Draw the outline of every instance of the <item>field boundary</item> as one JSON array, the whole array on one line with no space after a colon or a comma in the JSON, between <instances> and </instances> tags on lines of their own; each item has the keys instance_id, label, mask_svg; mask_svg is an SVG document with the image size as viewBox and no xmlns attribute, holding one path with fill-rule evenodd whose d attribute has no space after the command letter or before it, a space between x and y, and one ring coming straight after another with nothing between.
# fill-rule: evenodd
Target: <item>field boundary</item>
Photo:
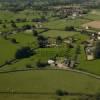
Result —
<instances>
[{"instance_id":1,"label":"field boundary","mask_svg":"<svg viewBox=\"0 0 100 100\"><path fill-rule=\"evenodd\" d=\"M60 71L68 71L81 74L94 78L100 80L100 76L92 73L80 70L74 69L68 69L70 68L63 69L55 68L51 69L53 68L49 69L45 69L33 68L35 69L31 68L33 69L26 69L16 70L2 71L1 70L0 74L13 73L18 72L22 72L26 71L24 72L29 71L39 70L42 71L49 70L53 70L57 71L55 70Z\"/></svg>"},{"instance_id":2,"label":"field boundary","mask_svg":"<svg viewBox=\"0 0 100 100\"><path fill-rule=\"evenodd\" d=\"M23 95L24 93L25 95L58 95L55 90L55 92L15 92L15 91L11 91L11 92L5 92L4 91L2 92L0 91L0 94L9 94L9 95ZM75 92L68 92L63 94L63 95L60 96L89 96L89 97L92 97L95 96L95 94L89 94L89 93L86 94L86 93L79 93L77 92L75 93ZM65 92L66 92L66 91Z\"/></svg>"}]
</instances>

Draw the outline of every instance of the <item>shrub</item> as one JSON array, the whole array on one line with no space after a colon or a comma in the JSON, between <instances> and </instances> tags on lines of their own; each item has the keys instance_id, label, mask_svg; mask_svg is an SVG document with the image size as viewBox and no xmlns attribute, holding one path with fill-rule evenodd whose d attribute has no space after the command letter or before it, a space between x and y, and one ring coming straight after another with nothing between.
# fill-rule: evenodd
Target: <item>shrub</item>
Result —
<instances>
[{"instance_id":1,"label":"shrub","mask_svg":"<svg viewBox=\"0 0 100 100\"><path fill-rule=\"evenodd\" d=\"M75 31L75 30L74 26L67 26L66 28L65 26L65 31Z\"/></svg>"},{"instance_id":2,"label":"shrub","mask_svg":"<svg viewBox=\"0 0 100 100\"><path fill-rule=\"evenodd\" d=\"M38 60L37 63L37 67L39 68L43 68L47 66L48 64L49 63L45 62Z\"/></svg>"},{"instance_id":3,"label":"shrub","mask_svg":"<svg viewBox=\"0 0 100 100\"><path fill-rule=\"evenodd\" d=\"M27 64L26 67L27 68L32 68L32 65L31 64Z\"/></svg>"},{"instance_id":4,"label":"shrub","mask_svg":"<svg viewBox=\"0 0 100 100\"><path fill-rule=\"evenodd\" d=\"M59 97L60 96L68 95L68 92L61 90L57 90L56 93Z\"/></svg>"}]
</instances>

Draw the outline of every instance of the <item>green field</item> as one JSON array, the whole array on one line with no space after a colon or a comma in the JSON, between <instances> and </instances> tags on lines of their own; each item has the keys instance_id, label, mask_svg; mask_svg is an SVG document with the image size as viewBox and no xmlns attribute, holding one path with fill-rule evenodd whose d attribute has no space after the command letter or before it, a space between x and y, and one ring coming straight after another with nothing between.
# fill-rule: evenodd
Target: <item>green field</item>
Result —
<instances>
[{"instance_id":1,"label":"green field","mask_svg":"<svg viewBox=\"0 0 100 100\"><path fill-rule=\"evenodd\" d=\"M91 77L75 73L67 71L57 71L49 70L45 71L41 70L33 70L35 71L20 72L10 73L0 74L0 80L1 78L0 87L0 92L4 91L4 92L8 91L7 92L13 91L14 92L30 92L45 93L43 92L50 93L54 93L59 89L65 90L69 92L80 93L95 93L99 91L100 89L100 80L95 79ZM24 94L16 94L18 95L8 96L10 95L4 96L0 96L0 97L4 99L8 98L8 100L13 100L14 96L15 97L19 98L19 100L24 100L23 97L26 100L28 100L28 96L29 96L29 100L33 99L34 100L37 98L39 100L41 100L42 99L38 97L31 94L24 96ZM45 100L50 98L50 100L52 100L52 97L56 97L56 95L46 97L45 95L43 99ZM31 96L33 97L35 98L31 98ZM42 96L40 95L39 95L40 97ZM77 83L77 87L76 85Z\"/></svg>"},{"instance_id":2,"label":"green field","mask_svg":"<svg viewBox=\"0 0 100 100\"><path fill-rule=\"evenodd\" d=\"M78 32L74 32L66 31L61 31L57 30L59 31L55 30L50 30L52 31L44 32L43 35L47 37L52 37L56 38L57 36L61 36L63 38L70 37L68 36L73 36L79 34Z\"/></svg>"},{"instance_id":3,"label":"green field","mask_svg":"<svg viewBox=\"0 0 100 100\"><path fill-rule=\"evenodd\" d=\"M87 19L75 18L77 19L59 19L51 21L47 23L44 23L43 26L46 27L50 28L51 29L60 29L64 30L66 26L70 26L81 27L79 26L85 23L89 22L89 20Z\"/></svg>"}]
</instances>

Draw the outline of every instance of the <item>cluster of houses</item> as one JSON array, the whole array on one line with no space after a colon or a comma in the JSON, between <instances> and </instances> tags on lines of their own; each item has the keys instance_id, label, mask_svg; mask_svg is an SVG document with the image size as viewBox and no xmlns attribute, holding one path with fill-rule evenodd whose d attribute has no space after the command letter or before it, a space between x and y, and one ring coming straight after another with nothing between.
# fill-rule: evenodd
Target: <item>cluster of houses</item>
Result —
<instances>
[{"instance_id":1,"label":"cluster of houses","mask_svg":"<svg viewBox=\"0 0 100 100\"><path fill-rule=\"evenodd\" d=\"M70 37L62 38L61 44L60 42L58 45L57 40L57 38L54 38L48 37L48 41L46 47L58 47L62 44L67 45L73 45L73 41L75 44L75 40L76 41L78 40L72 37Z\"/></svg>"},{"instance_id":2,"label":"cluster of houses","mask_svg":"<svg viewBox=\"0 0 100 100\"><path fill-rule=\"evenodd\" d=\"M95 58L94 54L95 46L95 41L96 41L100 40L100 32L96 33L91 34L90 40L88 40L85 46L85 51L87 60L94 60Z\"/></svg>"},{"instance_id":3,"label":"cluster of houses","mask_svg":"<svg viewBox=\"0 0 100 100\"><path fill-rule=\"evenodd\" d=\"M71 16L73 17L71 18L74 18L78 16L80 16L81 17L84 13L86 11L79 7L63 7L61 8L56 8L57 15L62 15L66 17Z\"/></svg>"},{"instance_id":4,"label":"cluster of houses","mask_svg":"<svg viewBox=\"0 0 100 100\"><path fill-rule=\"evenodd\" d=\"M54 66L58 68L64 69L69 68L74 68L76 64L74 60L63 58L65 57L60 57L55 60L49 59L48 62L49 65Z\"/></svg>"}]
</instances>

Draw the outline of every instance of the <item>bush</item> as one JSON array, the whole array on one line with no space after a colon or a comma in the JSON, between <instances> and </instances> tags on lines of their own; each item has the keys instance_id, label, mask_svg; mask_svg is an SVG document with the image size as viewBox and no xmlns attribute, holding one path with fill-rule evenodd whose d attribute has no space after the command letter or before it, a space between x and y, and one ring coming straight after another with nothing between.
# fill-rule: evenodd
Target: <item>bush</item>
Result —
<instances>
[{"instance_id":1,"label":"bush","mask_svg":"<svg viewBox=\"0 0 100 100\"><path fill-rule=\"evenodd\" d=\"M68 92L61 90L57 90L56 93L59 97L60 96L68 95Z\"/></svg>"},{"instance_id":2,"label":"bush","mask_svg":"<svg viewBox=\"0 0 100 100\"><path fill-rule=\"evenodd\" d=\"M96 58L100 59L100 41L98 42L97 42L94 54L95 54L95 58Z\"/></svg>"},{"instance_id":3,"label":"bush","mask_svg":"<svg viewBox=\"0 0 100 100\"><path fill-rule=\"evenodd\" d=\"M46 47L48 43L48 39L45 37L41 35L42 36L38 36L37 40L38 38L38 44L40 48L45 48Z\"/></svg>"},{"instance_id":4,"label":"bush","mask_svg":"<svg viewBox=\"0 0 100 100\"><path fill-rule=\"evenodd\" d=\"M5 64L11 65L11 62L7 60L6 62L5 60Z\"/></svg>"},{"instance_id":5,"label":"bush","mask_svg":"<svg viewBox=\"0 0 100 100\"><path fill-rule=\"evenodd\" d=\"M33 30L33 36L38 36L39 33L35 30Z\"/></svg>"},{"instance_id":6,"label":"bush","mask_svg":"<svg viewBox=\"0 0 100 100\"><path fill-rule=\"evenodd\" d=\"M67 26L66 28L65 26L65 31L75 31L75 30L74 26Z\"/></svg>"},{"instance_id":7,"label":"bush","mask_svg":"<svg viewBox=\"0 0 100 100\"><path fill-rule=\"evenodd\" d=\"M27 66L26 64L26 68L32 68L32 65L28 64Z\"/></svg>"},{"instance_id":8,"label":"bush","mask_svg":"<svg viewBox=\"0 0 100 100\"><path fill-rule=\"evenodd\" d=\"M11 42L16 44L17 43L19 42L15 41L17 40L13 38L12 37Z\"/></svg>"},{"instance_id":9,"label":"bush","mask_svg":"<svg viewBox=\"0 0 100 100\"><path fill-rule=\"evenodd\" d=\"M37 67L42 68L46 67L48 64L49 63L38 60L37 63Z\"/></svg>"}]
</instances>

